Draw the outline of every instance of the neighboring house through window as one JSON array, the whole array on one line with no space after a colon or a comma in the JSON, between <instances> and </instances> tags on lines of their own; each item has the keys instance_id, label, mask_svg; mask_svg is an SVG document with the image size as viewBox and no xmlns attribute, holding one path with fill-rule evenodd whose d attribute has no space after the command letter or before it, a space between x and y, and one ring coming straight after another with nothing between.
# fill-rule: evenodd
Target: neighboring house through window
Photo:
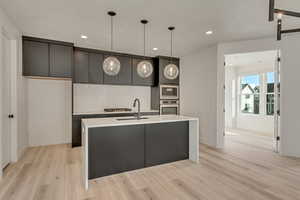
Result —
<instances>
[{"instance_id":1,"label":"neighboring house through window","mask_svg":"<svg viewBox=\"0 0 300 200\"><path fill-rule=\"evenodd\" d=\"M250 76L245 76L241 77L241 84L240 82L241 88L241 93L240 91L241 97L240 95L241 103L241 112L244 113L255 114L259 114L260 112L260 86L260 76L258 75L248 75Z\"/></svg>"}]
</instances>

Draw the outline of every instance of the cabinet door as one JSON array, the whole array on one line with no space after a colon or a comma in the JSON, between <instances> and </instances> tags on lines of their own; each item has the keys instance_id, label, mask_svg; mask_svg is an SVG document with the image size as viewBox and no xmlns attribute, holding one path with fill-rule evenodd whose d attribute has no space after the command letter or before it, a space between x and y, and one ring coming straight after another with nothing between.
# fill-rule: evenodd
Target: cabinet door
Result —
<instances>
[{"instance_id":1,"label":"cabinet door","mask_svg":"<svg viewBox=\"0 0 300 200\"><path fill-rule=\"evenodd\" d=\"M75 51L74 54L74 61L75 59L74 66L74 74L73 81L76 83L88 83L88 73L89 59L89 55L87 52L79 51Z\"/></svg>"},{"instance_id":2,"label":"cabinet door","mask_svg":"<svg viewBox=\"0 0 300 200\"><path fill-rule=\"evenodd\" d=\"M73 47L60 45L50 44L50 76L57 77L71 78L72 77L72 73L73 53Z\"/></svg>"},{"instance_id":3,"label":"cabinet door","mask_svg":"<svg viewBox=\"0 0 300 200\"><path fill-rule=\"evenodd\" d=\"M82 146L81 145L81 119L85 117L83 116L73 116L72 119L72 147Z\"/></svg>"},{"instance_id":4,"label":"cabinet door","mask_svg":"<svg viewBox=\"0 0 300 200\"><path fill-rule=\"evenodd\" d=\"M89 162L88 173L89 179L91 179L131 170L142 168L144 167L144 125L131 125L127 126L104 127L96 128L89 128L88 149L88 158Z\"/></svg>"},{"instance_id":5,"label":"cabinet door","mask_svg":"<svg viewBox=\"0 0 300 200\"><path fill-rule=\"evenodd\" d=\"M88 74L89 79L89 83L98 84L103 84L103 67L102 69L103 61L103 55L95 53L89 53L89 76Z\"/></svg>"},{"instance_id":6,"label":"cabinet door","mask_svg":"<svg viewBox=\"0 0 300 200\"><path fill-rule=\"evenodd\" d=\"M144 60L140 59L132 59L132 84L134 85L149 86L153 86L154 84L154 74L155 74L153 62L152 60L146 60L148 61L152 64L153 68L153 72L149 77L145 78L143 78L138 75L137 68L138 64L142 61Z\"/></svg>"},{"instance_id":7,"label":"cabinet door","mask_svg":"<svg viewBox=\"0 0 300 200\"><path fill-rule=\"evenodd\" d=\"M132 82L131 78L132 76L131 72L132 68L131 66L132 62L131 63L131 58L123 56L115 56L119 59L121 66L119 74L115 76L110 76L104 73L104 84L109 84L126 85L131 85ZM106 58L110 56L108 56L103 57Z\"/></svg>"},{"instance_id":8,"label":"cabinet door","mask_svg":"<svg viewBox=\"0 0 300 200\"><path fill-rule=\"evenodd\" d=\"M188 159L189 153L189 122L172 122L174 123L169 123L151 124L145 125L145 142L146 140L145 149L145 166L151 166L171 162L181 160Z\"/></svg>"},{"instance_id":9,"label":"cabinet door","mask_svg":"<svg viewBox=\"0 0 300 200\"><path fill-rule=\"evenodd\" d=\"M179 78L180 72L179 61L178 59L174 59L173 58L172 63L177 65L179 69L179 74L177 78L173 80L167 79L164 75L164 70L167 65L171 63L170 59L163 58L159 58L159 83L162 84L172 84L179 85Z\"/></svg>"},{"instance_id":10,"label":"cabinet door","mask_svg":"<svg viewBox=\"0 0 300 200\"><path fill-rule=\"evenodd\" d=\"M40 76L47 77L49 74L49 48L48 43L29 41L24 40L23 43L23 75L26 76Z\"/></svg>"},{"instance_id":11,"label":"cabinet door","mask_svg":"<svg viewBox=\"0 0 300 200\"><path fill-rule=\"evenodd\" d=\"M121 57L121 56L119 57L121 64L121 68L120 72L118 76L118 84L127 85L131 85L132 83L132 59L128 57Z\"/></svg>"}]
</instances>

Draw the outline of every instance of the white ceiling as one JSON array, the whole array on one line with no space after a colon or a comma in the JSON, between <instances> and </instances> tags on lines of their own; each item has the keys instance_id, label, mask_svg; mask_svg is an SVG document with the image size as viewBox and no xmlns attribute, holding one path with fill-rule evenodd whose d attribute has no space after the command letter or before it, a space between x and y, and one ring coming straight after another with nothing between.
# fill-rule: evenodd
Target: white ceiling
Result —
<instances>
[{"instance_id":1,"label":"white ceiling","mask_svg":"<svg viewBox=\"0 0 300 200\"><path fill-rule=\"evenodd\" d=\"M227 66L232 67L236 67L243 68L248 67L252 68L254 67L274 68L274 66L276 59L277 55L277 51L265 51L261 52L255 52L239 54L227 55L225 57L225 61Z\"/></svg>"},{"instance_id":2,"label":"white ceiling","mask_svg":"<svg viewBox=\"0 0 300 200\"><path fill-rule=\"evenodd\" d=\"M66 41L73 42L78 46L90 47L109 50L109 18L106 13L110 10L116 11L115 24L115 51L139 54L143 53L143 31L142 26L139 22L143 17L150 21L147 34L148 55L169 55L170 43L169 34L167 27L173 24L176 28L174 35L174 55L181 56L193 52L203 47L222 42L237 40L251 39L271 36L275 36L275 23L268 23L268 0L147 0L47 0L0 0L0 5L24 34L33 36ZM278 0L276 7L300 11L300 0ZM290 19L283 19L289 27L300 26L300 19ZM213 30L214 34L210 36L204 35L207 30ZM83 40L79 37L82 33L88 36L88 40ZM154 47L160 48L156 53L151 50Z\"/></svg>"}]
</instances>

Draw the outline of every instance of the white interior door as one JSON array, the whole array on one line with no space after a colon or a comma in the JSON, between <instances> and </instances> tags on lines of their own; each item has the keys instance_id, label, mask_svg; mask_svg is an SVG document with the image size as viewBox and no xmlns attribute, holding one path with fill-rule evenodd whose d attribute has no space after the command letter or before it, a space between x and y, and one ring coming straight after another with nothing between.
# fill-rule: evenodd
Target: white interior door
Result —
<instances>
[{"instance_id":1,"label":"white interior door","mask_svg":"<svg viewBox=\"0 0 300 200\"><path fill-rule=\"evenodd\" d=\"M10 78L11 78L10 74L11 48L11 44L9 39L4 36L2 38L3 49L2 58L3 64L2 62L1 77L2 101L2 114L1 112L2 118L2 152L2 168L6 167L10 162L11 160L11 121L9 117L11 110L11 99Z\"/></svg>"},{"instance_id":2,"label":"white interior door","mask_svg":"<svg viewBox=\"0 0 300 200\"><path fill-rule=\"evenodd\" d=\"M274 85L274 151L278 153L279 153L280 145L280 76L281 58L280 51L278 51L275 63L275 67L274 72L275 70Z\"/></svg>"}]
</instances>

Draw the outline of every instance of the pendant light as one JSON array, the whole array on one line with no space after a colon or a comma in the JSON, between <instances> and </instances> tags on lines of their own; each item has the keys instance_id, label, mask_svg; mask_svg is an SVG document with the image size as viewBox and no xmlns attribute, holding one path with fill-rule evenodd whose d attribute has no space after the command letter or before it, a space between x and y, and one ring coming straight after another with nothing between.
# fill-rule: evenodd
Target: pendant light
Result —
<instances>
[{"instance_id":1,"label":"pendant light","mask_svg":"<svg viewBox=\"0 0 300 200\"><path fill-rule=\"evenodd\" d=\"M137 66L137 72L140 77L144 78L148 78L153 72L153 65L151 64L152 63L146 60L142 60L144 61L139 62ZM146 25L148 22L148 21L144 19L142 20L141 21L142 25L143 23L144 29L144 56L146 56Z\"/></svg>"},{"instance_id":2,"label":"pendant light","mask_svg":"<svg viewBox=\"0 0 300 200\"><path fill-rule=\"evenodd\" d=\"M169 63L166 67L165 65L164 72L164 76L168 79L173 80L177 78L179 74L179 70L178 66L172 63L173 49L173 32L175 28L176 27L168 27L169 32L170 30L171 36L171 46L170 65Z\"/></svg>"},{"instance_id":3,"label":"pendant light","mask_svg":"<svg viewBox=\"0 0 300 200\"><path fill-rule=\"evenodd\" d=\"M119 72L121 67L120 61L115 57L114 56L110 56L106 58L103 63L103 69L106 74L110 76L114 76L118 75ZM111 51L113 51L113 18L116 14L115 12L111 11L109 11L108 14L111 18Z\"/></svg>"}]
</instances>

